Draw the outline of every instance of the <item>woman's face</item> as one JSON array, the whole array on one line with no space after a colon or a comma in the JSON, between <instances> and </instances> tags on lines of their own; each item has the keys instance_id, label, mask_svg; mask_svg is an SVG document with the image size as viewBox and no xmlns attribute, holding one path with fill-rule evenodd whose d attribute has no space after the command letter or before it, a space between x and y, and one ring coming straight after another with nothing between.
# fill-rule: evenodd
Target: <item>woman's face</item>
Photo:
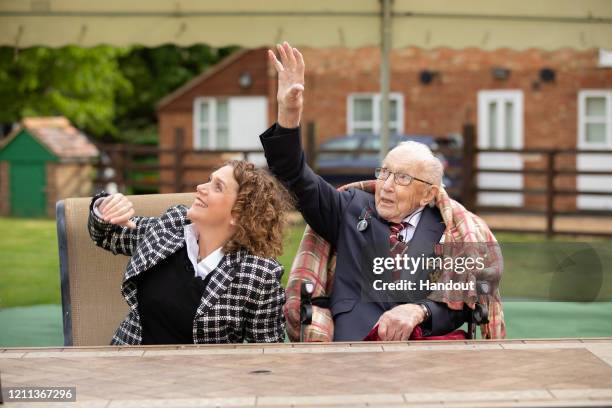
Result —
<instances>
[{"instance_id":1,"label":"woman's face","mask_svg":"<svg viewBox=\"0 0 612 408\"><path fill-rule=\"evenodd\" d=\"M202 225L212 225L216 226L231 225L232 219L231 211L237 198L238 190L238 184L233 175L234 170L232 166L227 165L212 173L209 182L197 186L196 191L196 198L187 213L188 218L194 223Z\"/></svg>"}]
</instances>

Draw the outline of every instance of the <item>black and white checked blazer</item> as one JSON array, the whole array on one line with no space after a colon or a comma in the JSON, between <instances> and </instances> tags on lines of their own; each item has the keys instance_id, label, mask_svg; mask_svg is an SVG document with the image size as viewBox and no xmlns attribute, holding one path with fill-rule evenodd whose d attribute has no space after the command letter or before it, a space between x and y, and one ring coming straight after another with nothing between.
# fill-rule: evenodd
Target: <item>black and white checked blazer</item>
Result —
<instances>
[{"instance_id":1,"label":"black and white checked blazer","mask_svg":"<svg viewBox=\"0 0 612 408\"><path fill-rule=\"evenodd\" d=\"M226 254L213 272L196 313L193 324L193 343L284 342L284 318L282 310L286 295L279 282L284 269L276 260L253 255L242 249L234 253ZM132 217L138 228L132 229L108 223L96 216L92 209L96 199L107 194L101 193L92 199L88 223L89 233L96 245L117 254L123 254L131 257L125 271L121 291L130 308L128 315L119 326L111 341L113 345L137 345L142 343L142 329L139 316L135 282L132 278L144 272L185 245L184 226L190 222L186 217L187 208L182 205L172 207L159 217Z\"/></svg>"}]
</instances>

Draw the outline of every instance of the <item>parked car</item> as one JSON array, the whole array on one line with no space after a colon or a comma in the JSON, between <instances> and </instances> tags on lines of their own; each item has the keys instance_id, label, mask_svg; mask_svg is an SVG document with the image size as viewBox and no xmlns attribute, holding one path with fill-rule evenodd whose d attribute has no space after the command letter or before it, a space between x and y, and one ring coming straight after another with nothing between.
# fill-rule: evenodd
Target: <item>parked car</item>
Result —
<instances>
[{"instance_id":1,"label":"parked car","mask_svg":"<svg viewBox=\"0 0 612 408\"><path fill-rule=\"evenodd\" d=\"M316 163L317 171L325 180L334 185L341 185L353 182L374 178L374 169L380 165L379 153L360 153L359 150L380 150L380 136L372 134L360 134L336 137L322 144L319 148ZM450 140L428 135L400 135L396 134L389 137L389 150L395 147L402 141L416 141L427 145L434 151L438 149L440 142L448 144ZM456 184L454 180L445 175L443 182L446 187L452 187ZM445 170L448 166L448 161L445 156L438 152L434 154L441 160ZM336 150L355 151L355 153L345 152L332 152Z\"/></svg>"}]
</instances>

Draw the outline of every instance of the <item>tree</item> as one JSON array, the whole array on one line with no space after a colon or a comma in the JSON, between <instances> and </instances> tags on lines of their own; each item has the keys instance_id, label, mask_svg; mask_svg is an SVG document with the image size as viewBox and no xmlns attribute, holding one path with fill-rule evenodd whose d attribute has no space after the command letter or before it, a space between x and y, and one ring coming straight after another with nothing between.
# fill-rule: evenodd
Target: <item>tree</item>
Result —
<instances>
[{"instance_id":1,"label":"tree","mask_svg":"<svg viewBox=\"0 0 612 408\"><path fill-rule=\"evenodd\" d=\"M116 114L116 100L119 95L130 95L133 89L132 85L119 70L118 57L127 53L126 49L103 46L88 48L69 46L56 49L37 47L19 50L8 47L0 47L0 105L4 107L0 112L0 123L16 123L25 116L48 116L59 115L66 116L78 127L90 135L99 136L118 133L114 121Z\"/></svg>"},{"instance_id":2,"label":"tree","mask_svg":"<svg viewBox=\"0 0 612 408\"><path fill-rule=\"evenodd\" d=\"M35 47L19 50L9 47L0 47L0 112L0 124L11 124L19 121L25 116L66 116L74 124L88 134L107 141L112 140L155 143L157 139L155 103L238 48L234 47L215 49L205 45L199 45L183 48L172 45L166 45L155 48L138 47L124 48L105 46L86 48L71 46L55 49L43 47Z\"/></svg>"},{"instance_id":3,"label":"tree","mask_svg":"<svg viewBox=\"0 0 612 408\"><path fill-rule=\"evenodd\" d=\"M138 138L138 133L151 133L157 135L154 126L157 122L155 106L161 99L228 55L238 49L238 47L229 47L217 49L204 45L195 45L183 48L172 45L164 45L156 48L133 47L130 51L119 58L119 65L123 74L132 85L133 93L129 94L119 94L117 100L118 111L117 123L124 133L118 137L123 140Z\"/></svg>"}]
</instances>

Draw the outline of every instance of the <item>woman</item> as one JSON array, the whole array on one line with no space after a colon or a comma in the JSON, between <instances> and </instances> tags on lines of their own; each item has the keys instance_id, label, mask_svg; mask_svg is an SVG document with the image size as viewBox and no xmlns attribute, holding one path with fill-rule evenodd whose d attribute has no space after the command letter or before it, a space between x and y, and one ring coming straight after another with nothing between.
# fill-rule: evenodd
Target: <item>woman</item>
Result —
<instances>
[{"instance_id":1,"label":"woman","mask_svg":"<svg viewBox=\"0 0 612 408\"><path fill-rule=\"evenodd\" d=\"M282 311L285 295L279 281L284 269L275 259L282 251L282 234L287 210L292 207L288 193L265 171L243 161L232 161L212 173L209 182L197 186L195 199L190 208L180 205L172 207L159 217L136 217L132 203L123 195L101 193L92 200L88 224L90 236L97 245L112 252L131 256L124 275L122 292L131 310L115 333L111 345L132 344L230 343L253 342L282 342L284 338L284 320Z\"/></svg>"}]
</instances>

